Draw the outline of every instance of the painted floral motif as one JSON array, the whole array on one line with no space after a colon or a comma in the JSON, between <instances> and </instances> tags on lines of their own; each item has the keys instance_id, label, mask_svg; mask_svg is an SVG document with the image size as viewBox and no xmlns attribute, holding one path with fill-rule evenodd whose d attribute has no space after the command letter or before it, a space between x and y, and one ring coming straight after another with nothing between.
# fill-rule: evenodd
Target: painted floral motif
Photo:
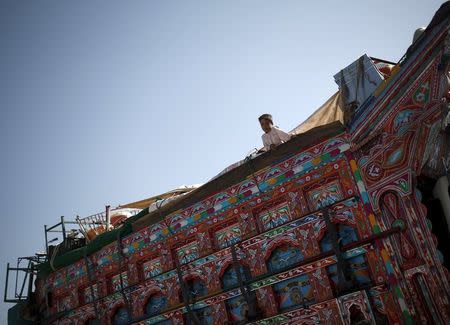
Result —
<instances>
[{"instance_id":1,"label":"painted floral motif","mask_svg":"<svg viewBox=\"0 0 450 325\"><path fill-rule=\"evenodd\" d=\"M64 312L62 311L70 310L71 308L70 298L71 297L67 296L58 301L57 308L59 312Z\"/></svg>"},{"instance_id":2,"label":"painted floral motif","mask_svg":"<svg viewBox=\"0 0 450 325\"><path fill-rule=\"evenodd\" d=\"M217 243L219 248L225 248L230 246L240 241L241 241L241 229L239 224L235 224L219 231L217 231L215 235Z\"/></svg>"},{"instance_id":3,"label":"painted floral motif","mask_svg":"<svg viewBox=\"0 0 450 325\"><path fill-rule=\"evenodd\" d=\"M85 303L89 303L93 301L93 299L98 299L98 288L97 284L93 284L93 285L88 287L84 289L83 294L84 301Z\"/></svg>"},{"instance_id":4,"label":"painted floral motif","mask_svg":"<svg viewBox=\"0 0 450 325\"><path fill-rule=\"evenodd\" d=\"M154 259L150 261L144 263L143 266L144 278L147 279L153 277L162 273L162 266L161 261L158 257L158 259Z\"/></svg>"},{"instance_id":5,"label":"painted floral motif","mask_svg":"<svg viewBox=\"0 0 450 325\"><path fill-rule=\"evenodd\" d=\"M418 87L418 89L414 92L413 96L413 100L416 104L421 105L422 105L428 102L429 101L430 91L430 82L428 81L426 81Z\"/></svg>"},{"instance_id":6,"label":"painted floral motif","mask_svg":"<svg viewBox=\"0 0 450 325\"><path fill-rule=\"evenodd\" d=\"M330 205L334 203L343 199L343 195L342 195L340 187L337 181L334 181L309 192L309 199L311 203L313 209L317 210Z\"/></svg>"},{"instance_id":7,"label":"painted floral motif","mask_svg":"<svg viewBox=\"0 0 450 325\"><path fill-rule=\"evenodd\" d=\"M284 311L293 308L300 306L307 305L314 303L314 295L311 283L310 283L308 275L305 274L279 283L274 285L274 290L278 299L279 305L280 310Z\"/></svg>"},{"instance_id":8,"label":"painted floral motif","mask_svg":"<svg viewBox=\"0 0 450 325\"><path fill-rule=\"evenodd\" d=\"M282 203L275 207L265 211L259 214L259 219L263 229L268 230L274 228L283 224L290 220L290 214L289 207L287 203Z\"/></svg>"},{"instance_id":9,"label":"painted floral motif","mask_svg":"<svg viewBox=\"0 0 450 325\"><path fill-rule=\"evenodd\" d=\"M181 247L177 250L177 255L180 262L180 264L185 264L190 262L198 258L199 257L199 253L197 241L195 241Z\"/></svg>"},{"instance_id":10,"label":"painted floral motif","mask_svg":"<svg viewBox=\"0 0 450 325\"><path fill-rule=\"evenodd\" d=\"M394 119L393 124L394 132L396 132L400 134L404 133L405 129L410 125L414 118L416 118L418 114L417 109L405 109L405 110L398 112L395 118Z\"/></svg>"},{"instance_id":11,"label":"painted floral motif","mask_svg":"<svg viewBox=\"0 0 450 325\"><path fill-rule=\"evenodd\" d=\"M113 292L121 291L122 287L121 285L123 282L123 288L127 287L128 285L128 277L127 272L123 272L111 278L111 285ZM122 280L121 279L122 276Z\"/></svg>"}]
</instances>

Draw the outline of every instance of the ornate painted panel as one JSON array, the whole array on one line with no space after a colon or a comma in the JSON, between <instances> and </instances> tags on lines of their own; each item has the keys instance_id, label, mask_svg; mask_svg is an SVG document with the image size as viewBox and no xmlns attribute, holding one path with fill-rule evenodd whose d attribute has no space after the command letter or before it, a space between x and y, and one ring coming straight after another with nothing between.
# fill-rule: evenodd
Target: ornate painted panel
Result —
<instances>
[{"instance_id":1,"label":"ornate painted panel","mask_svg":"<svg viewBox=\"0 0 450 325\"><path fill-rule=\"evenodd\" d=\"M215 233L216 241L218 245L219 248L225 248L230 246L242 240L242 233L240 225L237 223L228 227L218 231Z\"/></svg>"},{"instance_id":2,"label":"ornate painted panel","mask_svg":"<svg viewBox=\"0 0 450 325\"><path fill-rule=\"evenodd\" d=\"M101 324L100 320L91 318L92 319L87 320L85 323L85 325L101 325Z\"/></svg>"},{"instance_id":3,"label":"ornate painted panel","mask_svg":"<svg viewBox=\"0 0 450 325\"><path fill-rule=\"evenodd\" d=\"M113 325L125 325L129 324L129 317L128 312L125 307L119 307L121 308L117 309L114 315L113 320Z\"/></svg>"},{"instance_id":4,"label":"ornate painted panel","mask_svg":"<svg viewBox=\"0 0 450 325\"><path fill-rule=\"evenodd\" d=\"M178 258L180 262L180 264L185 264L191 262L199 257L200 255L197 241L194 241L177 249L176 253Z\"/></svg>"},{"instance_id":5,"label":"ornate painted panel","mask_svg":"<svg viewBox=\"0 0 450 325\"><path fill-rule=\"evenodd\" d=\"M71 308L71 305L70 296L66 296L59 299L57 303L57 308L58 312L61 312L72 309Z\"/></svg>"},{"instance_id":6,"label":"ornate painted panel","mask_svg":"<svg viewBox=\"0 0 450 325\"><path fill-rule=\"evenodd\" d=\"M214 311L212 307L206 307L194 311L197 317L201 324L212 325L214 320ZM194 321L191 320L186 313L185 318L185 324L188 325L195 325Z\"/></svg>"},{"instance_id":7,"label":"ornate painted panel","mask_svg":"<svg viewBox=\"0 0 450 325\"><path fill-rule=\"evenodd\" d=\"M249 311L247 302L244 298L243 296L237 296L237 297L230 299L226 301L226 305L229 312L231 322L233 322L233 324L244 324L247 322L247 318L248 312Z\"/></svg>"},{"instance_id":8,"label":"ornate painted panel","mask_svg":"<svg viewBox=\"0 0 450 325\"><path fill-rule=\"evenodd\" d=\"M343 199L344 197L341 190L340 185L338 181L334 181L314 189L308 192L308 197L312 210L318 210L322 208L330 205Z\"/></svg>"},{"instance_id":9,"label":"ornate painted panel","mask_svg":"<svg viewBox=\"0 0 450 325\"><path fill-rule=\"evenodd\" d=\"M287 268L303 260L303 256L299 248L287 245L282 245L282 246L275 248L272 252L268 261L268 269L272 272L276 272Z\"/></svg>"},{"instance_id":10,"label":"ornate painted panel","mask_svg":"<svg viewBox=\"0 0 450 325\"><path fill-rule=\"evenodd\" d=\"M86 287L83 291L83 299L84 303L89 303L93 301L93 299L98 299L99 295L98 290L98 284L94 284L91 286Z\"/></svg>"},{"instance_id":11,"label":"ornate painted panel","mask_svg":"<svg viewBox=\"0 0 450 325\"><path fill-rule=\"evenodd\" d=\"M198 278L194 278L186 281L186 284L188 288L190 295L195 298L196 297L200 297L205 295L208 293L208 289L204 281Z\"/></svg>"},{"instance_id":12,"label":"ornate painted panel","mask_svg":"<svg viewBox=\"0 0 450 325\"><path fill-rule=\"evenodd\" d=\"M161 294L153 294L155 295L151 295L147 302L145 306L145 314L149 316L151 316L160 313L163 309L167 307L167 298Z\"/></svg>"},{"instance_id":13,"label":"ornate painted panel","mask_svg":"<svg viewBox=\"0 0 450 325\"><path fill-rule=\"evenodd\" d=\"M263 230L268 230L279 226L289 221L290 217L289 205L286 203L281 203L281 204L260 213L258 217Z\"/></svg>"},{"instance_id":14,"label":"ornate painted panel","mask_svg":"<svg viewBox=\"0 0 450 325\"><path fill-rule=\"evenodd\" d=\"M162 265L160 257L146 262L142 264L144 276L145 280L156 276L162 273Z\"/></svg>"},{"instance_id":15,"label":"ornate painted panel","mask_svg":"<svg viewBox=\"0 0 450 325\"><path fill-rule=\"evenodd\" d=\"M128 276L127 272L123 272L121 273L116 275L111 278L111 286L112 292L117 292L121 290L122 289L122 285L123 283L123 288L127 287L129 283L128 282ZM122 276L122 280L121 278Z\"/></svg>"},{"instance_id":16,"label":"ornate painted panel","mask_svg":"<svg viewBox=\"0 0 450 325\"><path fill-rule=\"evenodd\" d=\"M348 271L353 281L358 285L366 285L371 283L370 271L365 259L364 255L360 255L349 258L347 258L346 261L348 267ZM333 264L326 268L328 276L331 282L331 284L334 290L338 287L338 283L337 264Z\"/></svg>"},{"instance_id":17,"label":"ornate painted panel","mask_svg":"<svg viewBox=\"0 0 450 325\"><path fill-rule=\"evenodd\" d=\"M222 276L222 287L225 289L233 287L238 285L239 283L236 271L233 265L234 264L232 264L227 267ZM242 280L245 281L246 279L250 279L251 275L250 274L250 270L246 267L241 266L243 265L239 265L239 268L241 275Z\"/></svg>"},{"instance_id":18,"label":"ornate painted panel","mask_svg":"<svg viewBox=\"0 0 450 325\"><path fill-rule=\"evenodd\" d=\"M370 272L364 255L361 255L350 258L347 259L348 266L354 280L360 285L366 285L370 283L371 281Z\"/></svg>"},{"instance_id":19,"label":"ornate painted panel","mask_svg":"<svg viewBox=\"0 0 450 325\"><path fill-rule=\"evenodd\" d=\"M309 278L310 277L306 274L300 276L278 283L273 286L278 302L280 311L285 311L290 309L301 306L306 306L314 303L315 299L314 297L313 288L310 282Z\"/></svg>"},{"instance_id":20,"label":"ornate painted panel","mask_svg":"<svg viewBox=\"0 0 450 325\"><path fill-rule=\"evenodd\" d=\"M335 225L336 227L339 245L343 246L349 244L358 240L358 237L354 228L350 226L340 223ZM322 252L327 252L332 250L333 248L330 235L328 232L326 232L320 242L320 247Z\"/></svg>"}]
</instances>

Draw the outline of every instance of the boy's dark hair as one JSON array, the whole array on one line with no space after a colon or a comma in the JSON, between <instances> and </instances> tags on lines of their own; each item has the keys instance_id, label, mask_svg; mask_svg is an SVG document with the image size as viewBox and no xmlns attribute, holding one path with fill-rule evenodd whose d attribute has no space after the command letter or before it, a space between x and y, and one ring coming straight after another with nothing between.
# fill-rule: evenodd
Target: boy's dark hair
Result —
<instances>
[{"instance_id":1,"label":"boy's dark hair","mask_svg":"<svg viewBox=\"0 0 450 325\"><path fill-rule=\"evenodd\" d=\"M260 121L264 119L265 119L269 120L273 125L273 122L272 115L268 114L264 114L262 115L257 119Z\"/></svg>"}]
</instances>

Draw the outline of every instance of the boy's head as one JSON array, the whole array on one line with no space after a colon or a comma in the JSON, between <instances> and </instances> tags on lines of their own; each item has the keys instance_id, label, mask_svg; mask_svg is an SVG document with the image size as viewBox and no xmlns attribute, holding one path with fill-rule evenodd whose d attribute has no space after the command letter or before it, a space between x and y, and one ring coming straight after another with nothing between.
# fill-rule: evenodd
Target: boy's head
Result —
<instances>
[{"instance_id":1,"label":"boy's head","mask_svg":"<svg viewBox=\"0 0 450 325\"><path fill-rule=\"evenodd\" d=\"M264 114L259 117L259 121L262 129L265 133L267 133L272 129L273 123L272 116L269 114Z\"/></svg>"}]
</instances>

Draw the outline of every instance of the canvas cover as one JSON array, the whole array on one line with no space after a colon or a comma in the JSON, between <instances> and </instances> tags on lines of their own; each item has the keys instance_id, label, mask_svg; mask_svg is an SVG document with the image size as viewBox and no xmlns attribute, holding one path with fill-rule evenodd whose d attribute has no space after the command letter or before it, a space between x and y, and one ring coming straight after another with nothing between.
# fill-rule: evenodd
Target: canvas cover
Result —
<instances>
[{"instance_id":1,"label":"canvas cover","mask_svg":"<svg viewBox=\"0 0 450 325\"><path fill-rule=\"evenodd\" d=\"M289 133L297 135L308 131L318 126L329 124L333 122L338 121L342 123L344 122L344 115L343 111L341 107L341 96L339 91L332 96L320 107L309 117L303 122L291 131Z\"/></svg>"}]
</instances>

